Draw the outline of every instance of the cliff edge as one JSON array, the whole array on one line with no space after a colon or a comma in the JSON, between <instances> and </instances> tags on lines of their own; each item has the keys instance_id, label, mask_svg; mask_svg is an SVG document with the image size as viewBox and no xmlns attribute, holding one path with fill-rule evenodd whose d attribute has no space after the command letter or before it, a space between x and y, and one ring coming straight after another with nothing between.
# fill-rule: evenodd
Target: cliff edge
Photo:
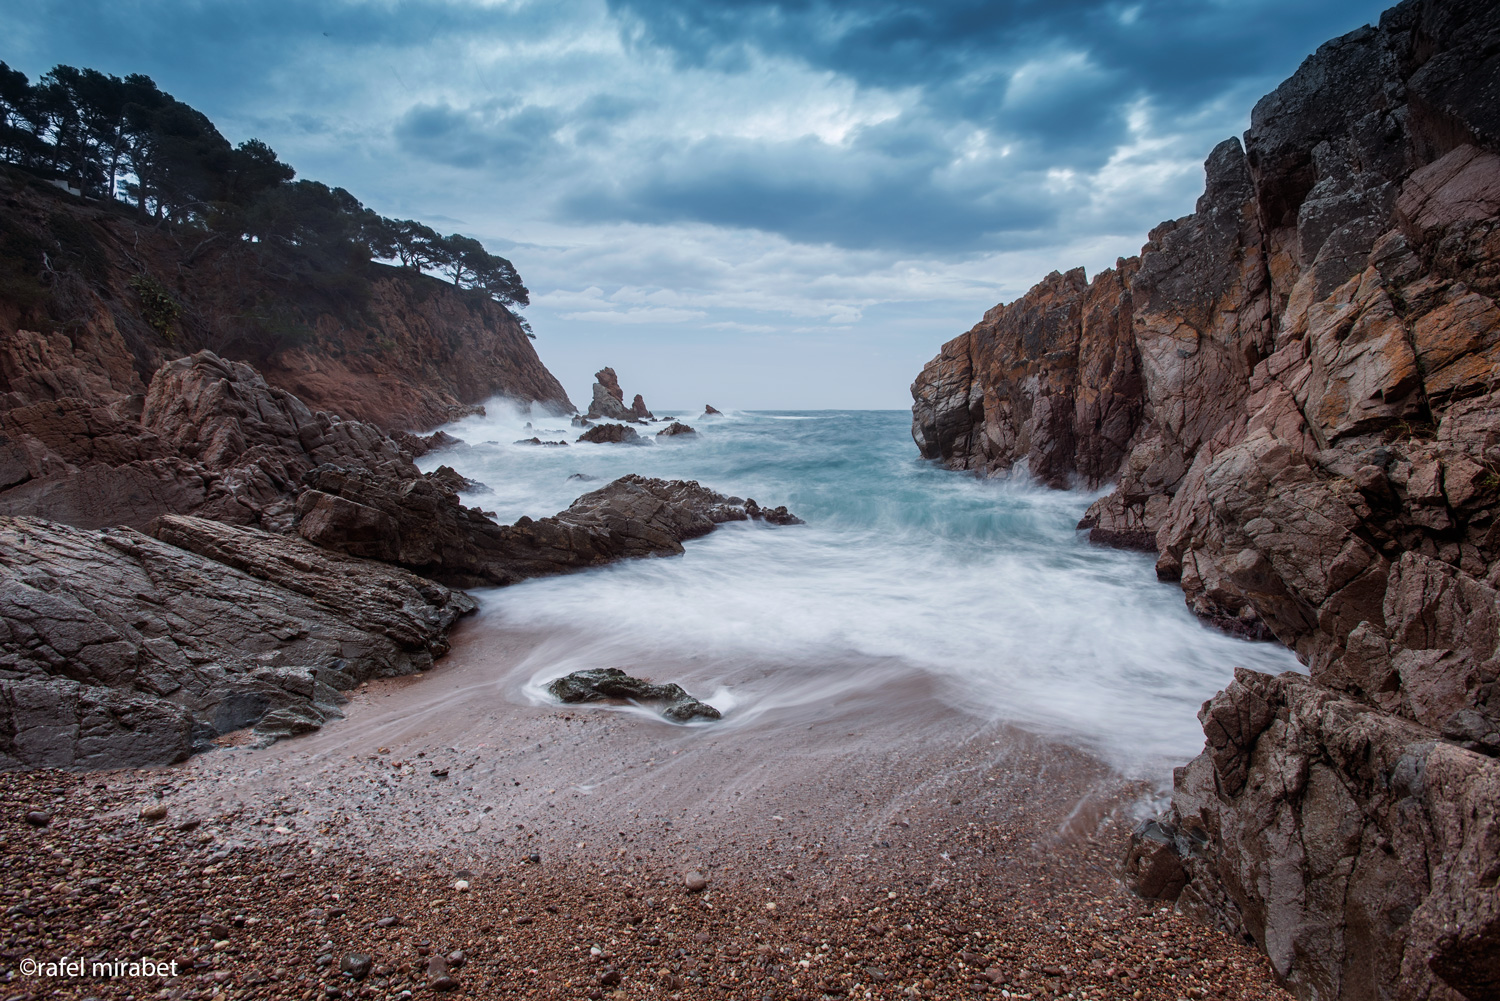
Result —
<instances>
[{"instance_id":1,"label":"cliff edge","mask_svg":"<svg viewBox=\"0 0 1500 1001\"><path fill-rule=\"evenodd\" d=\"M924 456L983 474L1019 467L1051 485L1117 483L1083 520L1095 541L1155 551L1159 577L1180 581L1191 608L1223 629L1284 642L1309 666L1310 678L1242 673L1199 714L1209 741L1204 754L1176 774L1172 810L1137 834L1127 866L1136 886L1254 939L1302 998L1487 998L1500 993L1500 536L1500 8L1471 0L1407 0L1369 26L1326 44L1255 108L1244 141L1226 140L1206 160L1206 188L1192 215L1155 228L1140 254L1086 282L1081 270L1051 276L944 347L913 384L913 435Z\"/></svg>"},{"instance_id":2,"label":"cliff edge","mask_svg":"<svg viewBox=\"0 0 1500 1001\"><path fill-rule=\"evenodd\" d=\"M0 166L0 409L73 397L108 405L142 394L161 364L201 350L254 365L274 387L293 393L312 409L377 424L387 431L426 430L468 414L485 400L499 394L565 412L574 410L560 383L543 365L516 315L481 291L461 289L415 270L365 261L349 261L336 269L276 246L198 228L151 224L120 203L76 197L23 170Z\"/></svg>"}]
</instances>

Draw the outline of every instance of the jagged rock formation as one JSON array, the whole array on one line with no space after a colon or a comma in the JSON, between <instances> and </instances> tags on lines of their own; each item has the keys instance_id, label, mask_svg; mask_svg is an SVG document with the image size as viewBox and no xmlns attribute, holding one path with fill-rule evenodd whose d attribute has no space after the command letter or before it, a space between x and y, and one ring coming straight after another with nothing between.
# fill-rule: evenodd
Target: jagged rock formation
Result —
<instances>
[{"instance_id":1,"label":"jagged rock formation","mask_svg":"<svg viewBox=\"0 0 1500 1001\"><path fill-rule=\"evenodd\" d=\"M674 421L667 427L656 433L658 437L673 437L681 435L697 435L695 429L683 423Z\"/></svg>"},{"instance_id":2,"label":"jagged rock formation","mask_svg":"<svg viewBox=\"0 0 1500 1001\"><path fill-rule=\"evenodd\" d=\"M272 386L293 393L312 409L376 424L389 431L431 428L466 415L491 396L503 395L568 413L573 407L511 312L483 295L465 293L436 278L373 263L346 279L323 281L262 257L259 250L221 237L188 241L168 230L140 225L126 208L72 199L19 171L0 169L6 253L20 256L0 263L22 274L41 269L41 251L48 251L53 273L50 287L8 288L0 300L0 409L75 397L110 408L141 394L157 368L172 359L206 348L227 359L254 363ZM142 278L177 306L171 316L153 311L140 289Z\"/></svg>"},{"instance_id":3,"label":"jagged rock formation","mask_svg":"<svg viewBox=\"0 0 1500 1001\"><path fill-rule=\"evenodd\" d=\"M584 418L594 420L605 419L635 421L654 420L654 415L648 410L641 395L637 394L629 407L624 404L624 395L615 372L611 367L605 367L596 373L596 381L592 388L592 400Z\"/></svg>"},{"instance_id":4,"label":"jagged rock formation","mask_svg":"<svg viewBox=\"0 0 1500 1001\"><path fill-rule=\"evenodd\" d=\"M575 440L581 443L620 444L640 445L649 443L633 428L622 424L612 423L604 423L590 428Z\"/></svg>"},{"instance_id":5,"label":"jagged rock formation","mask_svg":"<svg viewBox=\"0 0 1500 1001\"><path fill-rule=\"evenodd\" d=\"M156 538L128 528L85 530L32 518L0 518L0 767L114 767L168 763L185 757L219 734L254 724L274 710L290 708L315 721L337 714L338 693L368 678L404 674L427 667L447 649L446 632L456 619L477 607L468 596L398 569L321 550L299 540L196 518L166 516L156 526Z\"/></svg>"},{"instance_id":6,"label":"jagged rock formation","mask_svg":"<svg viewBox=\"0 0 1500 1001\"><path fill-rule=\"evenodd\" d=\"M1170 896L1261 943L1291 987L1305 998L1476 998L1500 991L1500 900L1494 878L1500 843L1492 797L1500 779L1500 534L1500 304L1500 8L1470 0L1409 0L1369 27L1329 43L1255 108L1244 145L1229 139L1208 157L1206 190L1193 215L1156 228L1139 256L1085 284L1081 272L1053 276L945 347L914 384L914 435L925 456L987 473L1021 464L1049 483L1119 481L1082 522L1096 540L1156 550L1158 575L1180 582L1193 609L1216 625L1285 642L1308 664L1311 680L1244 675L1203 712L1209 750L1177 775L1173 812L1136 841L1130 869L1143 888Z\"/></svg>"},{"instance_id":7,"label":"jagged rock formation","mask_svg":"<svg viewBox=\"0 0 1500 1001\"><path fill-rule=\"evenodd\" d=\"M309 410L297 397L269 385L250 365L227 362L206 351L165 364L155 375L145 396L110 406L72 396L0 411L0 513L34 515L82 527L125 525L142 528L162 513L194 514L229 523L286 531L294 518L293 504L303 474L325 462L357 463L393 475L420 477L407 454L375 426Z\"/></svg>"},{"instance_id":8,"label":"jagged rock formation","mask_svg":"<svg viewBox=\"0 0 1500 1001\"><path fill-rule=\"evenodd\" d=\"M1132 259L1086 283L1082 269L1051 275L1018 301L991 309L972 330L947 344L913 386L913 435L924 456L942 459L950 468L994 472L1024 462L1031 475L1054 486L1067 486L1075 477L1093 487L1113 476L1130 447L1142 412L1141 383L1130 329L1131 301L1128 283L1138 264Z\"/></svg>"},{"instance_id":9,"label":"jagged rock formation","mask_svg":"<svg viewBox=\"0 0 1500 1001\"><path fill-rule=\"evenodd\" d=\"M683 542L706 534L720 523L760 519L772 524L800 524L784 507L763 510L754 500L724 496L690 481L670 481L628 475L581 497L555 517L534 520L523 516L510 526L498 525L425 478L393 483L365 470L326 465L312 471L307 479L308 490L298 499L298 532L306 539L324 547L357 556L391 562L454 586L496 586L534 577L574 571L627 558L681 554Z\"/></svg>"}]
</instances>

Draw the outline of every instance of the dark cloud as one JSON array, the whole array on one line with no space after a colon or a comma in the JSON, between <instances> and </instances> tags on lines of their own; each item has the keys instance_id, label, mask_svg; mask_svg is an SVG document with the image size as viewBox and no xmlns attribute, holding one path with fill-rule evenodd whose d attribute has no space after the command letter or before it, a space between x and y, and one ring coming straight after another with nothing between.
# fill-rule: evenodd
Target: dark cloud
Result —
<instances>
[{"instance_id":1,"label":"dark cloud","mask_svg":"<svg viewBox=\"0 0 1500 1001\"><path fill-rule=\"evenodd\" d=\"M1386 4L1358 1L1311 3L1301 0L1139 0L923 0L753 0L608 0L635 43L669 50L683 65L742 66L753 52L788 57L843 74L869 86L904 87L959 80L979 68L1015 69L1040 54L1067 48L1089 52L1098 66L1132 89L1192 104L1242 78L1288 73L1305 51L1376 16Z\"/></svg>"},{"instance_id":2,"label":"dark cloud","mask_svg":"<svg viewBox=\"0 0 1500 1001\"><path fill-rule=\"evenodd\" d=\"M623 221L652 224L689 222L778 233L794 241L857 248L970 251L1003 234L1018 238L1043 229L1056 218L1057 206L1039 190L1039 179L1016 177L1007 185L995 184L990 176L945 181L942 175L950 154L943 144L914 137L910 130L873 130L878 138L846 149L810 137L785 142L709 139L663 154L631 174L567 197L562 208L572 221Z\"/></svg>"},{"instance_id":3,"label":"dark cloud","mask_svg":"<svg viewBox=\"0 0 1500 1001\"><path fill-rule=\"evenodd\" d=\"M409 109L397 122L394 134L402 148L417 157L453 166L471 168L493 166L511 170L558 158L563 153L554 137L563 119L557 110L538 106L495 102L487 105L460 110L445 104L419 104Z\"/></svg>"},{"instance_id":4,"label":"dark cloud","mask_svg":"<svg viewBox=\"0 0 1500 1001\"><path fill-rule=\"evenodd\" d=\"M376 49L416 52L443 40L530 31L561 15L545 4L527 4L516 10L434 0L388 0L384 2L281 0L172 0L149 4L111 0L29 0L23 30L0 42L0 58L36 76L62 61L118 74L145 73L185 102L203 107L252 99L291 55L311 51L323 53L336 66L350 55ZM339 86L336 79L303 78L310 95ZM10 11L6 20L19 19L17 11Z\"/></svg>"},{"instance_id":5,"label":"dark cloud","mask_svg":"<svg viewBox=\"0 0 1500 1001\"><path fill-rule=\"evenodd\" d=\"M719 0L608 0L630 46L669 53L678 65L738 73L769 56L838 74L864 86L917 94L917 106L893 122L866 128L839 149L810 139L776 144L704 141L659 155L642 171L570 198L565 207L572 218L645 222L691 221L772 231L796 240L860 247L970 248L1017 245L1022 236L1059 223L1066 206L1048 194L1042 178L1049 169L1092 175L1130 140L1129 111L1145 105L1174 132L1230 95L1270 88L1320 42L1379 15L1379 5L1367 2L1309 4L1303 0L1145 0L1135 3L1112 0L926 0ZM976 130L1012 154L957 183L949 179ZM1205 152L1223 133L1211 131L1200 138Z\"/></svg>"},{"instance_id":6,"label":"dark cloud","mask_svg":"<svg viewBox=\"0 0 1500 1001\"><path fill-rule=\"evenodd\" d=\"M1075 236L1068 226L1148 227L1161 206L1142 196L1078 222L1078 191L1060 195L1048 174L1095 175L1132 139L1131 109L1150 107L1155 135L1204 154L1250 106L1322 41L1378 16L1379 0L719 0L609 0L498 5L437 0L256 0L166 0L148 7L95 0L35 0L0 49L0 57L35 75L61 60L117 73L144 72L218 121L309 149L341 169L350 152L368 142L369 162L396 171L413 161L475 171L477 184L524 193L531 217L586 223L692 223L781 234L794 241L843 247L963 252L1005 249ZM769 59L899 99L900 115L853 129L838 142L810 136L738 139L734 121L684 137L662 119L644 77L690 66L724 72L712 85L729 91ZM538 78L506 78L506 67L486 63L483 43L519 40L558 53ZM408 74L414 85L399 105L365 111L378 125L363 128L339 102L361 81L393 79L405 89ZM617 87L606 45L562 55L575 37L619 33L640 76ZM358 177L328 177L356 190ZM380 185L405 195L399 178Z\"/></svg>"}]
</instances>

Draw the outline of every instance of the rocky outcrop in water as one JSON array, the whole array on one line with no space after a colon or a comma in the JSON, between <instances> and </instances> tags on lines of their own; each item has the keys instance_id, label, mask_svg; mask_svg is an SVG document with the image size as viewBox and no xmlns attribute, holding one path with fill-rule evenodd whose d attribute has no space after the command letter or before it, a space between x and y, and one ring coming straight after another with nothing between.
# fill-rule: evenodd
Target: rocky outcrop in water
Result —
<instances>
[{"instance_id":1,"label":"rocky outcrop in water","mask_svg":"<svg viewBox=\"0 0 1500 1001\"><path fill-rule=\"evenodd\" d=\"M1191 608L1214 625L1287 643L1309 667L1310 679L1245 674L1204 709L1208 751L1177 774L1172 812L1136 839L1129 868L1138 885L1255 939L1303 998L1475 998L1496 993L1500 911L1493 871L1500 840L1493 804L1500 711L1500 537L1494 530L1500 506L1500 91L1500 10L1469 0L1413 0L1387 12L1380 23L1329 43L1255 108L1244 145L1229 139L1208 157L1206 190L1193 215L1156 228L1139 256L1085 284L1082 272L1054 275L944 348L914 384L914 435L925 456L988 474L1020 465L1051 484L1118 482L1083 519L1095 540L1156 551L1159 577L1180 581Z\"/></svg>"},{"instance_id":2,"label":"rocky outcrop in water","mask_svg":"<svg viewBox=\"0 0 1500 1001\"><path fill-rule=\"evenodd\" d=\"M648 410L641 395L637 394L629 407L624 402L624 395L615 372L611 367L605 367L596 373L596 381L592 388L592 399L585 417L592 420L605 419L631 421L640 421L654 419L654 415Z\"/></svg>"},{"instance_id":3,"label":"rocky outcrop in water","mask_svg":"<svg viewBox=\"0 0 1500 1001\"><path fill-rule=\"evenodd\" d=\"M374 425L311 411L295 396L268 384L252 367L203 352L162 365L142 397L109 404L72 396L0 410L0 601L8 602L0 642L0 767L109 767L175 761L230 729L254 725L263 741L305 732L338 712L338 691L369 677L403 673L428 665L447 648L446 631L473 600L444 586L494 585L638 556L680 554L683 542L732 519L795 524L784 508L770 510L687 483L627 477L583 497L557 517L502 526L459 501L458 491L481 488L446 466L424 475L411 462L412 451L461 445L448 435L388 437Z\"/></svg>"},{"instance_id":4,"label":"rocky outcrop in water","mask_svg":"<svg viewBox=\"0 0 1500 1001\"><path fill-rule=\"evenodd\" d=\"M578 671L548 683L548 692L563 703L572 704L611 700L659 704L663 715L677 722L689 722L695 719L717 720L723 717L717 709L694 698L677 684L656 684L629 676L618 667Z\"/></svg>"},{"instance_id":5,"label":"rocky outcrop in water","mask_svg":"<svg viewBox=\"0 0 1500 1001\"><path fill-rule=\"evenodd\" d=\"M1057 487L1077 480L1093 487L1113 476L1133 442L1143 407L1138 360L1130 334L1131 302L1128 284L1138 265L1133 259L1087 283L1082 269L1051 275L1016 302L991 309L974 329L947 344L913 386L913 435L924 456L940 459L951 468L995 473L1023 463L1032 476Z\"/></svg>"},{"instance_id":6,"label":"rocky outcrop in water","mask_svg":"<svg viewBox=\"0 0 1500 1001\"><path fill-rule=\"evenodd\" d=\"M395 482L363 469L324 465L307 474L307 489L298 500L298 534L319 546L356 556L394 563L453 586L493 586L601 565L621 559L681 554L683 542L707 534L719 523L753 520L782 525L801 523L783 507L763 509L754 500L723 496L692 481L671 481L628 475L581 497L556 516L534 520L524 516L511 525L499 525L475 509L464 507L452 493L424 476Z\"/></svg>"},{"instance_id":7,"label":"rocky outcrop in water","mask_svg":"<svg viewBox=\"0 0 1500 1001\"><path fill-rule=\"evenodd\" d=\"M674 421L667 427L656 433L658 437L673 437L681 435L697 435L695 429L683 423Z\"/></svg>"},{"instance_id":8,"label":"rocky outcrop in water","mask_svg":"<svg viewBox=\"0 0 1500 1001\"><path fill-rule=\"evenodd\" d=\"M582 443L615 444L648 444L646 440L641 438L635 429L626 425L614 423L603 423L593 427L578 437L576 441Z\"/></svg>"},{"instance_id":9,"label":"rocky outcrop in water","mask_svg":"<svg viewBox=\"0 0 1500 1001\"><path fill-rule=\"evenodd\" d=\"M296 539L197 518L166 515L149 535L127 528L85 530L32 518L0 518L0 767L114 767L168 763L202 748L217 735L255 724L276 710L316 723L339 712L340 693L371 677L399 675L429 667L447 648L446 632L457 619L477 607L466 595L393 567L331 553Z\"/></svg>"}]
</instances>

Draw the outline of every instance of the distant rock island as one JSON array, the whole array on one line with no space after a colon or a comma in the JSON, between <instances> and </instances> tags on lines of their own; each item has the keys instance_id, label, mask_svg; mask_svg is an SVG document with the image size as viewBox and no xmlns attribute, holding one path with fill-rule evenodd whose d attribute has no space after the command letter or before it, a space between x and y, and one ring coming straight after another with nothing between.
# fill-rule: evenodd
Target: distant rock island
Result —
<instances>
[{"instance_id":1,"label":"distant rock island","mask_svg":"<svg viewBox=\"0 0 1500 1001\"><path fill-rule=\"evenodd\" d=\"M592 388L592 399L585 417L590 420L607 419L634 421L655 420L654 415L647 408L641 395L636 394L630 407L623 404L624 396L615 371L609 367L605 367L595 374L596 381Z\"/></svg>"}]
</instances>

